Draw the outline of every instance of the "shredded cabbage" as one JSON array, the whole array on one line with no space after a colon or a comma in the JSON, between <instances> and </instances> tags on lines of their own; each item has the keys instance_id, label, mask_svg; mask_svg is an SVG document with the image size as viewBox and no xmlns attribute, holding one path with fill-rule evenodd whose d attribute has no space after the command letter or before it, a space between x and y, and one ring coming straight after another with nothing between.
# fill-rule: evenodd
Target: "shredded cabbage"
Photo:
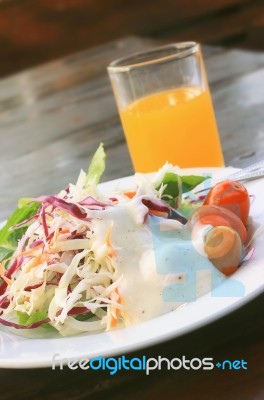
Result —
<instances>
[{"instance_id":1,"label":"shredded cabbage","mask_svg":"<svg viewBox=\"0 0 264 400\"><path fill-rule=\"evenodd\" d=\"M69 184L68 188L53 196L43 196L30 200L30 204L36 203L35 212L26 222L27 227L14 252L0 264L0 323L19 329L32 329L49 324L63 335L70 335L81 332L90 332L101 329L111 329L122 324L128 325L131 319L127 313L125 297L127 283L124 277L125 265L130 261L135 274L139 273L133 259L136 247L142 249L142 254L150 249L151 235L147 220L150 214L168 217L173 209L162 199L162 192L166 186L160 183L165 172L178 172L178 169L167 164L155 176L151 177L141 174L136 174L136 185L131 192L116 190L108 196L102 194L97 185L105 166L105 153L101 144L94 157L87 174L81 171L76 184ZM179 220L179 225L184 224L187 220L174 209L174 219ZM126 231L121 228L127 221L128 227ZM161 292L157 282L157 293ZM112 234L116 239L112 244ZM125 249L123 243L128 243ZM24 223L20 218L19 224Z\"/></svg>"}]
</instances>

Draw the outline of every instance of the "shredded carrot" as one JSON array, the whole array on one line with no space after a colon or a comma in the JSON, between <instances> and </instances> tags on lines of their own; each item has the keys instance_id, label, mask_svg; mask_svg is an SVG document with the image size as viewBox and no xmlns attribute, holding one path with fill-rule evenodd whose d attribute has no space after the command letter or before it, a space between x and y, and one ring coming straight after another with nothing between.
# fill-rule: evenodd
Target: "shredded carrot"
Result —
<instances>
[{"instance_id":1,"label":"shredded carrot","mask_svg":"<svg viewBox=\"0 0 264 400\"><path fill-rule=\"evenodd\" d=\"M154 215L161 217L167 218L168 217L168 213L166 212L159 211L155 210L149 210L149 214Z\"/></svg>"},{"instance_id":2,"label":"shredded carrot","mask_svg":"<svg viewBox=\"0 0 264 400\"><path fill-rule=\"evenodd\" d=\"M68 228L60 228L59 231L60 234L65 234L70 232Z\"/></svg>"},{"instance_id":3,"label":"shredded carrot","mask_svg":"<svg viewBox=\"0 0 264 400\"><path fill-rule=\"evenodd\" d=\"M2 263L0 263L0 276L3 276L5 272L4 264Z\"/></svg>"},{"instance_id":4,"label":"shredded carrot","mask_svg":"<svg viewBox=\"0 0 264 400\"><path fill-rule=\"evenodd\" d=\"M116 308L112 310L112 313L110 323L110 327L113 328L117 326L118 318L120 314L120 309L118 308ZM115 288L111 294L110 297L111 299L116 301L118 304L122 304L122 299L117 288Z\"/></svg>"},{"instance_id":5,"label":"shredded carrot","mask_svg":"<svg viewBox=\"0 0 264 400\"><path fill-rule=\"evenodd\" d=\"M0 277L10 286L11 285L13 281L12 280L8 278L3 275Z\"/></svg>"},{"instance_id":6,"label":"shredded carrot","mask_svg":"<svg viewBox=\"0 0 264 400\"><path fill-rule=\"evenodd\" d=\"M123 193L125 194L124 195L131 199L135 197L136 193L135 191L127 191Z\"/></svg>"},{"instance_id":7,"label":"shredded carrot","mask_svg":"<svg viewBox=\"0 0 264 400\"><path fill-rule=\"evenodd\" d=\"M107 253L109 257L113 257L116 256L116 252L112 245L110 240L110 236L112 229L112 225L110 225L107 230L106 237L105 239L108 251L108 253Z\"/></svg>"},{"instance_id":8,"label":"shredded carrot","mask_svg":"<svg viewBox=\"0 0 264 400\"><path fill-rule=\"evenodd\" d=\"M35 267L41 264L47 259L47 255L41 254L30 260L25 266L25 271L29 271Z\"/></svg>"},{"instance_id":9,"label":"shredded carrot","mask_svg":"<svg viewBox=\"0 0 264 400\"><path fill-rule=\"evenodd\" d=\"M33 248L22 252L16 255L13 255L6 259L1 263L0 263L3 267L9 261L13 259L16 259L20 257L27 256L33 256L36 250L38 250L42 248L43 246L43 244L41 244ZM0 272L1 270L2 266L1 268L0 266ZM0 274L1 276L1 272Z\"/></svg>"},{"instance_id":10,"label":"shredded carrot","mask_svg":"<svg viewBox=\"0 0 264 400\"><path fill-rule=\"evenodd\" d=\"M0 276L2 279L4 281L10 286L13 281L5 276L5 269L4 265L7 260L5 260L1 263L0 264Z\"/></svg>"},{"instance_id":11,"label":"shredded carrot","mask_svg":"<svg viewBox=\"0 0 264 400\"><path fill-rule=\"evenodd\" d=\"M116 318L112 316L110 322L110 328L113 328L117 326L117 318Z\"/></svg>"},{"instance_id":12,"label":"shredded carrot","mask_svg":"<svg viewBox=\"0 0 264 400\"><path fill-rule=\"evenodd\" d=\"M43 246L43 244L41 244L33 248L22 252L15 256L11 256L10 259L13 258L18 258L22 256L31 256L31 255L33 256L36 251L37 250L41 249Z\"/></svg>"}]
</instances>

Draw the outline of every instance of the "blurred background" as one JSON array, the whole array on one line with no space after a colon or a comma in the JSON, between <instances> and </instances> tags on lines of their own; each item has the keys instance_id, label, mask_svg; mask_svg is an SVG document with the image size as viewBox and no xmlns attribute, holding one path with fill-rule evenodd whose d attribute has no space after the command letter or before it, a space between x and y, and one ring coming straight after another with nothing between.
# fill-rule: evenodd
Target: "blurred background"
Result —
<instances>
[{"instance_id":1,"label":"blurred background","mask_svg":"<svg viewBox=\"0 0 264 400\"><path fill-rule=\"evenodd\" d=\"M264 50L264 0L0 0L0 78L33 66L128 35L139 35L155 38L177 40L195 40L205 43L257 50Z\"/></svg>"}]
</instances>

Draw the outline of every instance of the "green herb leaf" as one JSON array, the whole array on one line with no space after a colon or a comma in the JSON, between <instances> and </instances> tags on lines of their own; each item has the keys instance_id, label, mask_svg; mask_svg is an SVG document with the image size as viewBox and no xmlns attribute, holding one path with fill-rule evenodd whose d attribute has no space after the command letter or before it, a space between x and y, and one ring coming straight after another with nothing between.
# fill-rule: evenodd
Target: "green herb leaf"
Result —
<instances>
[{"instance_id":1,"label":"green herb leaf","mask_svg":"<svg viewBox=\"0 0 264 400\"><path fill-rule=\"evenodd\" d=\"M180 176L172 172L165 173L161 182L156 188L158 191L162 185L166 185L162 195L162 199L166 201L170 206L177 208L181 203L181 194L188 192L192 190L201 183L206 180L210 178L210 176L198 176L194 175L186 176Z\"/></svg>"},{"instance_id":2,"label":"green herb leaf","mask_svg":"<svg viewBox=\"0 0 264 400\"><path fill-rule=\"evenodd\" d=\"M84 186L87 187L98 184L103 173L105 169L105 165L106 155L104 149L103 143L100 143L100 144L93 157L87 172L87 176L86 181Z\"/></svg>"},{"instance_id":3,"label":"green herb leaf","mask_svg":"<svg viewBox=\"0 0 264 400\"><path fill-rule=\"evenodd\" d=\"M202 176L191 175L187 176L181 176L182 188L182 193L184 193L188 192L192 190L201 183L210 178L212 177L208 176Z\"/></svg>"},{"instance_id":4,"label":"green herb leaf","mask_svg":"<svg viewBox=\"0 0 264 400\"><path fill-rule=\"evenodd\" d=\"M22 222L32 216L36 214L40 204L39 202L33 202L35 203L28 204L16 209L11 215L8 219L7 223L4 226L0 231L0 262L1 262L11 256L15 250L19 241L23 235L27 227L16 228L18 229L10 229L15 225Z\"/></svg>"}]
</instances>

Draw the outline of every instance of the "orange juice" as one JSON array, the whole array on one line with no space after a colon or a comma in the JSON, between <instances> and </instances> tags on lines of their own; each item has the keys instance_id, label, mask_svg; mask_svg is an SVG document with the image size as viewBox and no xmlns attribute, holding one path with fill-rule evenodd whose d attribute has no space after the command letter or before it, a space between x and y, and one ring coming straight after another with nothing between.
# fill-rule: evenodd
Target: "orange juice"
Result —
<instances>
[{"instance_id":1,"label":"orange juice","mask_svg":"<svg viewBox=\"0 0 264 400\"><path fill-rule=\"evenodd\" d=\"M223 166L224 162L211 100L208 89L204 92L198 87L184 87L156 93L140 99L129 105L125 109L120 111L121 118L132 160L136 171L147 172L157 170L167 161L181 167L198 167Z\"/></svg>"}]
</instances>

